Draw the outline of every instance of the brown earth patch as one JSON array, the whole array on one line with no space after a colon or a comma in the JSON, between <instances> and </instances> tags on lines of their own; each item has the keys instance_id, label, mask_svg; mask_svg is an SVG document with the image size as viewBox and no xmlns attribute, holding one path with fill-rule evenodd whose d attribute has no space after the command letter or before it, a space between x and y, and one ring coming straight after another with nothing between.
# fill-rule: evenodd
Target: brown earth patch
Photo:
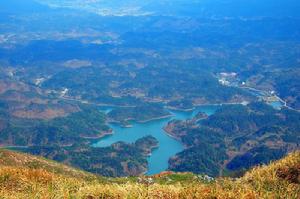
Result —
<instances>
[{"instance_id":1,"label":"brown earth patch","mask_svg":"<svg viewBox=\"0 0 300 199\"><path fill-rule=\"evenodd\" d=\"M76 107L72 108L74 109L54 108L46 108L41 110L41 109L28 109L17 110L13 112L12 113L13 116L21 118L34 119L53 119L59 117L65 117L72 113L79 111L80 110Z\"/></svg>"},{"instance_id":2,"label":"brown earth patch","mask_svg":"<svg viewBox=\"0 0 300 199\"><path fill-rule=\"evenodd\" d=\"M276 172L276 176L281 179L285 180L291 183L300 184L300 165L299 163L296 167L286 168L279 168Z\"/></svg>"}]
</instances>

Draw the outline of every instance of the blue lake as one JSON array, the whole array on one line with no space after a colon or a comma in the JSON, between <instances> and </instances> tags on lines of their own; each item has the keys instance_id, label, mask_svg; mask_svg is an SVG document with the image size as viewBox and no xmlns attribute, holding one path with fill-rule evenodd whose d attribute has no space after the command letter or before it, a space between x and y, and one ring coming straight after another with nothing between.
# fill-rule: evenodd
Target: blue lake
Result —
<instances>
[{"instance_id":1,"label":"blue lake","mask_svg":"<svg viewBox=\"0 0 300 199\"><path fill-rule=\"evenodd\" d=\"M285 105L281 102L279 101L273 101L275 102L270 102L269 105L270 105L274 108L278 110L280 109Z\"/></svg>"},{"instance_id":2,"label":"blue lake","mask_svg":"<svg viewBox=\"0 0 300 199\"><path fill-rule=\"evenodd\" d=\"M178 141L171 137L167 135L163 129L164 125L165 127L169 121L173 119L178 119L183 120L191 118L199 112L204 112L209 115L211 115L217 110L219 106L199 106L193 111L188 112L176 111L169 111L175 116L165 119L157 120L145 123L138 123L134 122L132 123L133 127L131 128L124 128L118 125L114 124L110 124L110 126L113 130L114 134L103 138L93 146L98 147L106 147L116 142L122 141L128 143L132 143L141 138L148 135L151 135L156 138L159 142L159 147L153 151L150 157L148 157L148 171L146 174L150 175L158 173L165 171L168 167L168 159L184 149L182 144ZM108 112L112 109L110 108L106 108L102 111Z\"/></svg>"}]
</instances>

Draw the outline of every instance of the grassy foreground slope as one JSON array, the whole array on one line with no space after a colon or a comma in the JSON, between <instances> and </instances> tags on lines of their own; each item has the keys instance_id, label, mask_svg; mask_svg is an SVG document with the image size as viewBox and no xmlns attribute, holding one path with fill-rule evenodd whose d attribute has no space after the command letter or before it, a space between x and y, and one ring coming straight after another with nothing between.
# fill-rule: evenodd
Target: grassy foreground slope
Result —
<instances>
[{"instance_id":1,"label":"grassy foreground slope","mask_svg":"<svg viewBox=\"0 0 300 199\"><path fill-rule=\"evenodd\" d=\"M13 168L13 166L16 170L19 169L26 169L34 171L42 171L55 174L58 175L63 175L66 177L71 177L84 179L88 180L89 179L95 179L99 178L99 177L93 174L62 164L59 163L39 156L35 156L27 154L4 149L0 149L0 165L1 175L4 168ZM1 180L3 180L4 179L2 175L1 176ZM3 183L3 181L0 182Z\"/></svg>"},{"instance_id":2,"label":"grassy foreground slope","mask_svg":"<svg viewBox=\"0 0 300 199\"><path fill-rule=\"evenodd\" d=\"M300 151L296 152L289 155L283 159L266 166L257 167L249 171L242 177L237 179L221 178L211 181L200 180L198 176L188 173L177 174L171 173L166 173L154 176L148 177L109 179L102 178L50 161L41 158L4 150L0 150L0 198L85 198L89 199L98 198L152 198L172 199L191 198L292 198L300 198Z\"/></svg>"}]
</instances>

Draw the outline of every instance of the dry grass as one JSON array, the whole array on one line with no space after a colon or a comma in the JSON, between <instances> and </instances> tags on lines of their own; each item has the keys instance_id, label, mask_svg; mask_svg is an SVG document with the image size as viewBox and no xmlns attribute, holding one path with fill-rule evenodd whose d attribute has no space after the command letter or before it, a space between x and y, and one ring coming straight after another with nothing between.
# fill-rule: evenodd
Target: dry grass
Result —
<instances>
[{"instance_id":1,"label":"dry grass","mask_svg":"<svg viewBox=\"0 0 300 199\"><path fill-rule=\"evenodd\" d=\"M221 178L211 183L202 183L198 181L185 183L184 181L172 184L155 183L149 184L133 182L123 180L124 183L120 183L113 182L109 183L99 182L99 180L93 179L88 180L83 178L54 173L43 169L34 169L21 167L5 166L0 167L0 198L14 199L16 198L25 199L29 198L46 199L75 199L79 198L92 199L151 199L195 199L199 198L216 199L232 199L279 198L296 199L300 198L300 152L295 152L283 159L266 166L257 167L248 172L244 177L237 179Z\"/></svg>"},{"instance_id":2,"label":"dry grass","mask_svg":"<svg viewBox=\"0 0 300 199\"><path fill-rule=\"evenodd\" d=\"M61 164L51 160L46 159L42 157L30 155L25 153L17 152L12 151L4 149L0 149L0 167L3 166L9 167L9 166L13 167L17 166L22 168L37 169L42 169L49 172L58 174L62 174L69 177L90 179L96 178L96 176L90 173L79 170L66 165Z\"/></svg>"}]
</instances>

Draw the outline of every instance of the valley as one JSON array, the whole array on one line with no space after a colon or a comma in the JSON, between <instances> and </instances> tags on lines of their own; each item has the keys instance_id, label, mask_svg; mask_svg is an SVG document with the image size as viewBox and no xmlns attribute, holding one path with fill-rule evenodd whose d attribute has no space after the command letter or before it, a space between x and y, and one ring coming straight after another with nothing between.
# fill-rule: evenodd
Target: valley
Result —
<instances>
[{"instance_id":1,"label":"valley","mask_svg":"<svg viewBox=\"0 0 300 199\"><path fill-rule=\"evenodd\" d=\"M159 2L151 0L143 1L126 0L121 2L100 0L86 1L11 0L0 2L0 146L48 158L90 172L109 177L120 177L158 174L163 171L182 172L192 172L196 175L221 176L240 175L252 167L282 158L287 154L299 149L300 127L299 113L300 107L300 34L299 3L294 0L272 0L276 2L254 0L244 4L237 0L230 0L225 3L219 0L203 1L164 0Z\"/></svg>"}]
</instances>

